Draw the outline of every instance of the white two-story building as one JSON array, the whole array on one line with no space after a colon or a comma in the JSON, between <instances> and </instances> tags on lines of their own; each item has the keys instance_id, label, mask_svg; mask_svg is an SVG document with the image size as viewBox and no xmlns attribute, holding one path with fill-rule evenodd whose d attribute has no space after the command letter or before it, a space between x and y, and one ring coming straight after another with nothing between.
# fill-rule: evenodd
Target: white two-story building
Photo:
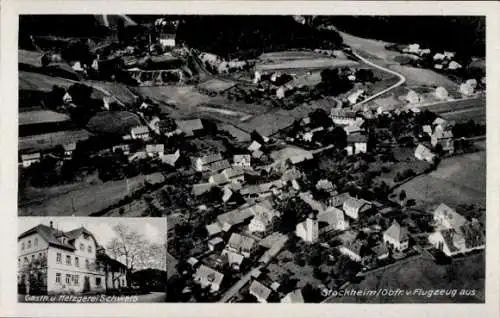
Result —
<instances>
[{"instance_id":1,"label":"white two-story building","mask_svg":"<svg viewBox=\"0 0 500 318\"><path fill-rule=\"evenodd\" d=\"M42 293L50 293L73 292L77 293L90 292L102 292L117 285L116 280L110 279L115 285L107 285L110 281L107 276L120 277L120 286L126 286L126 267L117 261L110 258L112 263L100 257L104 253L104 249L100 247L93 234L83 227L67 232L56 229L51 221L50 226L41 224L25 232L18 236L18 284L25 286L26 293L30 293L30 283L33 288L35 279ZM116 266L118 262L122 266Z\"/></svg>"}]
</instances>

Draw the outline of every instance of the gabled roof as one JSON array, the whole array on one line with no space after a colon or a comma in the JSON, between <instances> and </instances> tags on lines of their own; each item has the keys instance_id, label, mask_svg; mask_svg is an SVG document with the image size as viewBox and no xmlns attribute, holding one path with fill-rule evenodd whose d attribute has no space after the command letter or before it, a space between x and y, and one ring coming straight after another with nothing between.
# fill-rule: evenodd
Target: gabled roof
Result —
<instances>
[{"instance_id":1,"label":"gabled roof","mask_svg":"<svg viewBox=\"0 0 500 318\"><path fill-rule=\"evenodd\" d=\"M262 145L258 142L254 140L253 142L252 140L252 142L247 149L252 152L255 151L256 151L260 149Z\"/></svg>"},{"instance_id":2,"label":"gabled roof","mask_svg":"<svg viewBox=\"0 0 500 318\"><path fill-rule=\"evenodd\" d=\"M222 173L216 173L218 174L213 174L210 179L216 185L221 185L225 184L229 182L229 179Z\"/></svg>"},{"instance_id":3,"label":"gabled roof","mask_svg":"<svg viewBox=\"0 0 500 318\"><path fill-rule=\"evenodd\" d=\"M228 246L235 248L239 250L251 250L255 244L256 243L255 239L236 233L233 233L230 238L228 244Z\"/></svg>"},{"instance_id":4,"label":"gabled roof","mask_svg":"<svg viewBox=\"0 0 500 318\"><path fill-rule=\"evenodd\" d=\"M426 157L432 157L436 155L428 148L422 144L418 144L415 150L415 154L416 156L419 155L425 158Z\"/></svg>"},{"instance_id":5,"label":"gabled roof","mask_svg":"<svg viewBox=\"0 0 500 318\"><path fill-rule=\"evenodd\" d=\"M233 162L238 163L245 161L250 162L251 158L251 155L249 154L238 154L233 156Z\"/></svg>"},{"instance_id":6,"label":"gabled roof","mask_svg":"<svg viewBox=\"0 0 500 318\"><path fill-rule=\"evenodd\" d=\"M206 224L206 229L209 235L209 236L219 234L222 230L220 226L216 221L215 223L214 223L207 225Z\"/></svg>"},{"instance_id":7,"label":"gabled roof","mask_svg":"<svg viewBox=\"0 0 500 318\"><path fill-rule=\"evenodd\" d=\"M201 195L209 191L210 191L213 186L213 184L209 183L200 183L198 184L194 184L192 190L194 195L197 196Z\"/></svg>"},{"instance_id":8,"label":"gabled roof","mask_svg":"<svg viewBox=\"0 0 500 318\"><path fill-rule=\"evenodd\" d=\"M151 153L155 153L155 152L164 154L164 144L147 144L146 147L146 152Z\"/></svg>"},{"instance_id":9,"label":"gabled roof","mask_svg":"<svg viewBox=\"0 0 500 318\"><path fill-rule=\"evenodd\" d=\"M345 220L344 213L343 211L337 208L333 207L329 207L324 211L318 214L317 217L319 222L324 222L330 225L334 225L344 221Z\"/></svg>"},{"instance_id":10,"label":"gabled roof","mask_svg":"<svg viewBox=\"0 0 500 318\"><path fill-rule=\"evenodd\" d=\"M304 303L304 300L301 289L296 289L286 295L281 301L283 303Z\"/></svg>"},{"instance_id":11,"label":"gabled roof","mask_svg":"<svg viewBox=\"0 0 500 318\"><path fill-rule=\"evenodd\" d=\"M368 141L368 137L366 135L358 133L354 133L356 134L351 134L347 136L347 143L365 143Z\"/></svg>"},{"instance_id":12,"label":"gabled roof","mask_svg":"<svg viewBox=\"0 0 500 318\"><path fill-rule=\"evenodd\" d=\"M332 108L330 114L331 117L348 118L355 118L356 114L354 111L350 111L340 108Z\"/></svg>"},{"instance_id":13,"label":"gabled roof","mask_svg":"<svg viewBox=\"0 0 500 318\"><path fill-rule=\"evenodd\" d=\"M131 132L135 134L148 133L149 133L149 128L147 126L141 125L143 126L136 126L132 128L131 127Z\"/></svg>"},{"instance_id":14,"label":"gabled roof","mask_svg":"<svg viewBox=\"0 0 500 318\"><path fill-rule=\"evenodd\" d=\"M361 256L361 250L363 246L363 244L362 242L358 240L355 240L345 245L342 246L355 254L359 256Z\"/></svg>"},{"instance_id":15,"label":"gabled roof","mask_svg":"<svg viewBox=\"0 0 500 318\"><path fill-rule=\"evenodd\" d=\"M243 208L240 208L233 210L223 214L218 215L217 218L218 222L223 226L226 223L231 225L235 225L240 224L251 218L253 215L251 210L249 209Z\"/></svg>"},{"instance_id":16,"label":"gabled roof","mask_svg":"<svg viewBox=\"0 0 500 318\"><path fill-rule=\"evenodd\" d=\"M221 172L229 179L230 179L238 177L244 175L245 171L240 167L230 167L225 169Z\"/></svg>"},{"instance_id":17,"label":"gabled roof","mask_svg":"<svg viewBox=\"0 0 500 318\"><path fill-rule=\"evenodd\" d=\"M241 265L244 259L244 256L240 254L231 251L224 249L226 250L223 250L221 255L223 256L227 256L228 262L231 265L235 264L240 265Z\"/></svg>"},{"instance_id":18,"label":"gabled roof","mask_svg":"<svg viewBox=\"0 0 500 318\"><path fill-rule=\"evenodd\" d=\"M179 120L175 121L178 128L182 131L188 136L189 136L193 135L195 131L202 130L204 129L203 122L199 119L193 119L191 120Z\"/></svg>"},{"instance_id":19,"label":"gabled roof","mask_svg":"<svg viewBox=\"0 0 500 318\"><path fill-rule=\"evenodd\" d=\"M392 225L384 232L384 235L390 237L395 240L399 242L405 241L409 239L409 233L406 227L401 227L398 222L394 221Z\"/></svg>"},{"instance_id":20,"label":"gabled roof","mask_svg":"<svg viewBox=\"0 0 500 318\"><path fill-rule=\"evenodd\" d=\"M261 299L267 300L271 294L271 289L265 286L259 282L255 280L251 283L251 284L249 288L249 292L253 295Z\"/></svg>"},{"instance_id":21,"label":"gabled roof","mask_svg":"<svg viewBox=\"0 0 500 318\"><path fill-rule=\"evenodd\" d=\"M68 237L66 233L62 231L50 227L42 224L39 225L31 229L24 232L18 236L18 240L30 235L34 234L38 234L44 238L48 243L50 245L71 250L75 250L74 245L69 242L70 240L66 243L64 243L57 238L62 237L60 236ZM74 235L71 230L69 233Z\"/></svg>"},{"instance_id":22,"label":"gabled roof","mask_svg":"<svg viewBox=\"0 0 500 318\"><path fill-rule=\"evenodd\" d=\"M207 266L202 264L197 270L195 274L195 278L202 279L207 281L213 284L220 285L224 277L225 276L221 273Z\"/></svg>"},{"instance_id":23,"label":"gabled roof","mask_svg":"<svg viewBox=\"0 0 500 318\"><path fill-rule=\"evenodd\" d=\"M212 163L218 161L222 160L223 158L221 154L222 153L215 153L207 155L206 155L199 158L200 159L202 164L204 165Z\"/></svg>"},{"instance_id":24,"label":"gabled roof","mask_svg":"<svg viewBox=\"0 0 500 318\"><path fill-rule=\"evenodd\" d=\"M358 211L364 206L367 205L371 205L371 203L367 201L362 199L358 199L351 197L350 197L345 200L343 206L344 211L346 208L350 208L354 209Z\"/></svg>"},{"instance_id":25,"label":"gabled roof","mask_svg":"<svg viewBox=\"0 0 500 318\"><path fill-rule=\"evenodd\" d=\"M41 158L41 154L39 153L33 153L29 154L23 154L22 153L21 158L23 161L26 160L40 159Z\"/></svg>"},{"instance_id":26,"label":"gabled roof","mask_svg":"<svg viewBox=\"0 0 500 318\"><path fill-rule=\"evenodd\" d=\"M74 142L69 142L71 143L67 143L63 145L63 149L66 151L72 151L76 149L76 143Z\"/></svg>"},{"instance_id":27,"label":"gabled roof","mask_svg":"<svg viewBox=\"0 0 500 318\"><path fill-rule=\"evenodd\" d=\"M349 193L345 192L340 194L339 194L330 198L329 203L330 206L337 207L343 206L344 202L350 198L352 198Z\"/></svg>"}]
</instances>

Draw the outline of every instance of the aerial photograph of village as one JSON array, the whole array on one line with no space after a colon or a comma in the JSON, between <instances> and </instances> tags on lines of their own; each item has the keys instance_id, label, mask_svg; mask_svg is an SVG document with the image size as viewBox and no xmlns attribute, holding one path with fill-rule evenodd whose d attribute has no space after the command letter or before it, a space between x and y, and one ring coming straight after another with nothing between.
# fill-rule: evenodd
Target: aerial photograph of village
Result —
<instances>
[{"instance_id":1,"label":"aerial photograph of village","mask_svg":"<svg viewBox=\"0 0 500 318\"><path fill-rule=\"evenodd\" d=\"M486 98L485 17L469 16L133 15L20 15L19 20L18 67L18 127L18 214L25 224L17 237L20 245L37 232L52 248L78 252L75 239L94 237L93 250L100 247L102 264L112 264L111 273L128 273L116 283L104 273L93 273L88 280L68 272L45 266L42 288L61 295L64 283L77 285L70 295L92 295L96 285L104 295L136 295L139 301L193 303L485 303L486 191ZM126 257L108 253L113 244L99 243L97 223L112 219L128 221L129 230L148 235L141 222L165 222L166 251L154 254L164 256L165 274L136 278L139 269L126 262ZM37 277L19 254L18 293L26 296L36 291ZM163 277L163 287L144 291L145 282ZM59 219L75 220L58 229Z\"/></svg>"}]
</instances>

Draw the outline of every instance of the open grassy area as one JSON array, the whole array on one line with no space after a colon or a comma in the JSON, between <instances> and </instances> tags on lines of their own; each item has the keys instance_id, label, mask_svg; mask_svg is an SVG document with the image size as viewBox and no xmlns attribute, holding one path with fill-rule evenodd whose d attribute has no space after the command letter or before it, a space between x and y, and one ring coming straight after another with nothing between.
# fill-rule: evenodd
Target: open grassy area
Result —
<instances>
[{"instance_id":1,"label":"open grassy area","mask_svg":"<svg viewBox=\"0 0 500 318\"><path fill-rule=\"evenodd\" d=\"M485 266L484 252L453 260L451 264L439 265L428 259L421 258L392 267L384 271L380 271L367 275L361 283L348 285L347 289L360 290L377 290L381 289L392 290L402 289L404 293L399 296L357 296L332 297L328 302L337 303L350 303L354 302L365 303L461 303L465 302L479 303L484 302ZM421 289L425 291L440 289L456 289L458 294L454 296L430 296L411 293L416 289ZM461 290L473 291L474 295L469 296L459 295ZM406 295L406 291L411 292Z\"/></svg>"},{"instance_id":2,"label":"open grassy area","mask_svg":"<svg viewBox=\"0 0 500 318\"><path fill-rule=\"evenodd\" d=\"M29 136L19 138L19 152L29 152L42 151L52 149L58 145L61 145L72 142L76 142L80 140L85 140L89 138L92 134L86 130L81 129L77 130L70 130L51 133Z\"/></svg>"},{"instance_id":3,"label":"open grassy area","mask_svg":"<svg viewBox=\"0 0 500 318\"><path fill-rule=\"evenodd\" d=\"M127 192L127 184L126 180L109 181L104 183L96 179L81 182L70 185L65 185L46 188L35 188L19 189L19 215L24 216L44 216L48 215L55 216L73 215L78 216L88 216L118 202L128 194L142 187L146 180L153 180L160 183L163 177L161 173L156 173L151 175L141 175L128 179L128 183L130 192Z\"/></svg>"},{"instance_id":4,"label":"open grassy area","mask_svg":"<svg viewBox=\"0 0 500 318\"><path fill-rule=\"evenodd\" d=\"M443 159L436 170L428 174L417 177L395 189L393 193L398 193L402 190L406 191L408 197L429 204L438 204L442 202L447 204L453 207L462 204L476 204L484 207L486 200L486 151L480 151L478 152L455 156Z\"/></svg>"}]
</instances>

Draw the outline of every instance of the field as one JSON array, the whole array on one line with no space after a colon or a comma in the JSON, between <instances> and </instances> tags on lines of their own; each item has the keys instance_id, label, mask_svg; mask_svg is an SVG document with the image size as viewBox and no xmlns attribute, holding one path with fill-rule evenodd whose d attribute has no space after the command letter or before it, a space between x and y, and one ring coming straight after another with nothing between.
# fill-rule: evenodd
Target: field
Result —
<instances>
[{"instance_id":1,"label":"field","mask_svg":"<svg viewBox=\"0 0 500 318\"><path fill-rule=\"evenodd\" d=\"M127 105L131 105L135 103L136 99L136 95L131 92L126 85L119 83L112 82L94 81L85 81L84 84L91 86L99 90L107 95L115 97L120 103Z\"/></svg>"},{"instance_id":2,"label":"field","mask_svg":"<svg viewBox=\"0 0 500 318\"><path fill-rule=\"evenodd\" d=\"M484 302L485 272L485 264L484 253L482 252L459 259L453 260L451 264L439 265L428 259L421 258L391 267L386 270L379 271L372 274L368 274L361 283L348 285L347 289L358 290L367 290L390 289L394 291L400 289L405 292L399 296L357 296L331 297L328 302L333 303L453 303L475 303ZM413 291L419 289L426 291L440 289L457 289L456 297L446 296L434 296L406 294L406 291ZM474 290L475 296L466 296L457 294L462 290Z\"/></svg>"},{"instance_id":3,"label":"field","mask_svg":"<svg viewBox=\"0 0 500 318\"><path fill-rule=\"evenodd\" d=\"M80 82L67 79L59 77L55 77L39 73L23 71L19 71L19 85L18 89L20 90L49 92L52 91L54 85L62 87L66 89L76 83L80 83ZM96 89L93 89L92 98L101 99L105 96L110 95ZM85 82L81 82L81 84L85 84Z\"/></svg>"},{"instance_id":4,"label":"field","mask_svg":"<svg viewBox=\"0 0 500 318\"><path fill-rule=\"evenodd\" d=\"M37 68L42 66L41 64L41 60L42 54L39 52L35 51L31 51L20 49L18 51L18 63L20 64L24 64L32 67L36 67Z\"/></svg>"},{"instance_id":5,"label":"field","mask_svg":"<svg viewBox=\"0 0 500 318\"><path fill-rule=\"evenodd\" d=\"M50 133L45 134L22 137L19 138L19 152L31 152L48 150L53 148L58 145L88 139L92 134L85 130L81 129L79 130L72 130Z\"/></svg>"},{"instance_id":6,"label":"field","mask_svg":"<svg viewBox=\"0 0 500 318\"><path fill-rule=\"evenodd\" d=\"M475 204L481 206L485 206L486 198L486 151L477 152L443 159L436 170L428 174L416 177L393 191L398 194L402 189L406 191L408 198L412 198L423 202L428 205L435 205L442 202L453 207L462 204Z\"/></svg>"},{"instance_id":7,"label":"field","mask_svg":"<svg viewBox=\"0 0 500 318\"><path fill-rule=\"evenodd\" d=\"M482 107L477 107L475 108L467 109L445 113L440 114L442 117L448 120L458 122L464 122L472 120L476 123L486 124L486 109Z\"/></svg>"},{"instance_id":8,"label":"field","mask_svg":"<svg viewBox=\"0 0 500 318\"><path fill-rule=\"evenodd\" d=\"M389 66L389 68L405 76L407 85L428 85L437 87L440 86L444 87L449 93L455 95L458 89L458 85L447 77L431 70L413 67L407 66L397 65L393 65Z\"/></svg>"},{"instance_id":9,"label":"field","mask_svg":"<svg viewBox=\"0 0 500 318\"><path fill-rule=\"evenodd\" d=\"M43 123L52 123L69 121L71 120L69 116L65 114L56 112L49 110L38 110L32 111L20 112L18 116L18 121L19 125L27 125Z\"/></svg>"},{"instance_id":10,"label":"field","mask_svg":"<svg viewBox=\"0 0 500 318\"><path fill-rule=\"evenodd\" d=\"M209 80L204 82L199 85L199 88L202 90L208 91L216 93L220 93L230 88L235 86L236 84L235 82L222 80L218 79L211 79Z\"/></svg>"},{"instance_id":11,"label":"field","mask_svg":"<svg viewBox=\"0 0 500 318\"><path fill-rule=\"evenodd\" d=\"M142 124L138 116L130 112L126 111L104 111L98 113L92 117L87 125L87 129L93 132L97 133L112 134L116 134L123 135L129 133L131 128Z\"/></svg>"},{"instance_id":12,"label":"field","mask_svg":"<svg viewBox=\"0 0 500 318\"><path fill-rule=\"evenodd\" d=\"M103 183L96 178L90 179L89 180L71 185L65 185L39 189L35 188L19 189L19 215L26 216L66 216L70 215L81 216L87 216L100 211L109 206L116 203L122 199L127 195L127 184L126 180L111 181ZM160 172L150 175L142 175L128 179L129 189L131 192L142 187L145 181L153 178L156 182L161 182L163 177Z\"/></svg>"},{"instance_id":13,"label":"field","mask_svg":"<svg viewBox=\"0 0 500 318\"><path fill-rule=\"evenodd\" d=\"M314 52L304 51L284 51L280 52L275 52L265 53L260 56L259 60L256 64L255 69L262 72L271 71L285 70L292 71L302 72L305 70L309 70L331 68L357 65L357 62L343 58L329 58L322 54Z\"/></svg>"}]
</instances>

